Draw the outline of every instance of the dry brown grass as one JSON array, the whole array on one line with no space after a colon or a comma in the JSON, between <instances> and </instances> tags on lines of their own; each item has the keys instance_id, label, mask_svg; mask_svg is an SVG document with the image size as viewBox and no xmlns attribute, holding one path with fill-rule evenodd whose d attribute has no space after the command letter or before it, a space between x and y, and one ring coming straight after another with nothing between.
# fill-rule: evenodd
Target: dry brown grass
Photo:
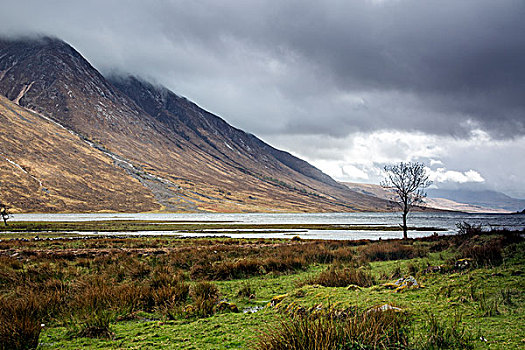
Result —
<instances>
[{"instance_id":1,"label":"dry brown grass","mask_svg":"<svg viewBox=\"0 0 525 350\"><path fill-rule=\"evenodd\" d=\"M390 242L386 242L381 242L369 244L364 246L359 249L359 255L361 260L365 262L370 261L384 261L393 260L410 259L418 257L426 257L429 251L420 245L415 245L403 244L397 241Z\"/></svg>"},{"instance_id":2,"label":"dry brown grass","mask_svg":"<svg viewBox=\"0 0 525 350\"><path fill-rule=\"evenodd\" d=\"M36 349L38 345L38 341L41 330L41 324L42 318L41 313L44 306L39 298L39 296L30 291L19 292L14 295L5 295L0 297L0 350Z\"/></svg>"},{"instance_id":3,"label":"dry brown grass","mask_svg":"<svg viewBox=\"0 0 525 350\"><path fill-rule=\"evenodd\" d=\"M356 285L362 287L369 287L373 285L375 281L372 275L364 269L360 268L359 269L353 268L332 267L318 274L317 276L306 281L306 284L317 284L328 287L345 287L349 285Z\"/></svg>"},{"instance_id":4,"label":"dry brown grass","mask_svg":"<svg viewBox=\"0 0 525 350\"><path fill-rule=\"evenodd\" d=\"M215 309L219 299L219 291L216 285L209 282L204 281L196 283L190 290L190 295L193 301L194 308L193 311L196 315L204 317L211 315L215 313Z\"/></svg>"}]
</instances>

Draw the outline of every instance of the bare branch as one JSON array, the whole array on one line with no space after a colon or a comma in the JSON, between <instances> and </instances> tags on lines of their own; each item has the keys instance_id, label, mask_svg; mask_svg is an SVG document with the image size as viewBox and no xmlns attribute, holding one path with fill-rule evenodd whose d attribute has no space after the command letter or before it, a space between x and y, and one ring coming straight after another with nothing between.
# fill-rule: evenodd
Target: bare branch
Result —
<instances>
[{"instance_id":1,"label":"bare branch","mask_svg":"<svg viewBox=\"0 0 525 350\"><path fill-rule=\"evenodd\" d=\"M416 162L412 163L399 162L399 164L383 167L386 174L385 179L381 182L381 186L392 189L396 196L394 200L400 207L403 212L403 224L404 238L407 238L407 231L406 218L409 212L412 207L423 202L426 195L424 189L430 186L432 182L428 180L428 176L425 169L424 164Z\"/></svg>"}]
</instances>

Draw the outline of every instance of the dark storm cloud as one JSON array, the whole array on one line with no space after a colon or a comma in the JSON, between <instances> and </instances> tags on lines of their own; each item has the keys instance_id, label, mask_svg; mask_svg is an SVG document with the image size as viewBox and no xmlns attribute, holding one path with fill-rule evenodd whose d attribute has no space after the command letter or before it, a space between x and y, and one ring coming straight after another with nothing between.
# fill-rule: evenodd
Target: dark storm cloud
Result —
<instances>
[{"instance_id":1,"label":"dark storm cloud","mask_svg":"<svg viewBox=\"0 0 525 350\"><path fill-rule=\"evenodd\" d=\"M150 77L218 113L234 124L260 134L320 134L342 137L352 132L382 129L417 130L429 133L467 137L472 129L483 128L496 137L508 137L525 134L525 0L422 1L418 0L348 1L194 1L91 1L87 2L55 1L4 2L0 16L0 31L7 34L38 32L55 35L68 41L103 71L117 70Z\"/></svg>"}]
</instances>

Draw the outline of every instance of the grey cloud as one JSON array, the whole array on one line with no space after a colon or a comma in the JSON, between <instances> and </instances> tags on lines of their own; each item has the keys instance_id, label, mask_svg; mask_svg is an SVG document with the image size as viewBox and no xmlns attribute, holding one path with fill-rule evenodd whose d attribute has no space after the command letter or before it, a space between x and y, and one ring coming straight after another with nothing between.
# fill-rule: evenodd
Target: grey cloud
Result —
<instances>
[{"instance_id":1,"label":"grey cloud","mask_svg":"<svg viewBox=\"0 0 525 350\"><path fill-rule=\"evenodd\" d=\"M341 136L360 130L389 129L419 130L438 134L469 135L465 120L472 120L498 138L519 135L525 133L525 20L525 2L517 0L420 1L416 0L364 1L289 1L279 2L257 1L165 1L157 2L127 1L51 2L29 1L4 3L1 17L0 31L4 33L44 32L66 39L83 53L100 69L125 71L152 78L193 99L239 126L265 135L279 132ZM368 97L366 109L357 109L354 103L337 100L337 96L348 93ZM259 121L274 120L270 128Z\"/></svg>"},{"instance_id":2,"label":"grey cloud","mask_svg":"<svg viewBox=\"0 0 525 350\"><path fill-rule=\"evenodd\" d=\"M394 0L374 1L370 0L208 1L181 0L165 1L114 0L68 1L2 1L0 16L0 35L47 34L64 39L78 50L96 67L104 72L132 73L155 81L192 100L236 126L308 159L332 161L343 158L352 146L347 144L354 135L382 130L398 130L467 140L478 127L492 135L488 152L480 149L468 154L469 169L481 169L488 184L504 190L523 188L522 136L525 130L525 0ZM460 169L467 156L450 149L450 156L440 158L448 169ZM519 149L501 154L495 140L518 140ZM381 154L405 155L413 150L404 146L402 140ZM490 165L492 159L497 159L500 168L512 167L510 175Z\"/></svg>"}]
</instances>

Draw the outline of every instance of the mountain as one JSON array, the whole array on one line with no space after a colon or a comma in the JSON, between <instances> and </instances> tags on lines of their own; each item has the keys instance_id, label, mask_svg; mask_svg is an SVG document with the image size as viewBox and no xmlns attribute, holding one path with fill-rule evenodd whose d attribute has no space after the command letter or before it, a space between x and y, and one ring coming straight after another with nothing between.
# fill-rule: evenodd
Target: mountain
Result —
<instances>
[{"instance_id":1,"label":"mountain","mask_svg":"<svg viewBox=\"0 0 525 350\"><path fill-rule=\"evenodd\" d=\"M18 211L91 211L96 210L141 211L149 210L238 212L247 211L342 211L389 210L389 202L348 189L306 162L288 153L276 149L254 136L231 126L223 120L161 86L157 86L134 77L105 77L67 43L53 38L16 40L0 39L0 94L6 97L0 106L0 117L6 121L5 127L16 131L17 138L9 139L7 133L1 141L0 148L4 159L0 197ZM61 195L67 189L67 201L51 201L48 195ZM40 179L38 187L28 179ZM19 175L23 169L26 180L22 181ZM49 193L41 194L44 187ZM24 118L32 122L23 124Z\"/></svg>"},{"instance_id":2,"label":"mountain","mask_svg":"<svg viewBox=\"0 0 525 350\"><path fill-rule=\"evenodd\" d=\"M503 193L495 191L485 190L481 191L465 190L430 189L427 191L430 198L444 198L458 202L464 203L475 206L487 207L509 212L514 212L522 210L525 208L525 200L513 198Z\"/></svg>"},{"instance_id":3,"label":"mountain","mask_svg":"<svg viewBox=\"0 0 525 350\"><path fill-rule=\"evenodd\" d=\"M158 207L151 193L135 179L127 174L123 169L114 166L113 161L101 151L94 148L80 137L68 131L44 116L29 111L0 95L0 119L3 126L0 130L0 173L2 198L12 207L19 210L52 212L57 211L84 211L88 208L92 211L108 210L117 211L125 211L130 205L140 211L154 210Z\"/></svg>"},{"instance_id":4,"label":"mountain","mask_svg":"<svg viewBox=\"0 0 525 350\"><path fill-rule=\"evenodd\" d=\"M525 207L525 201L509 197L500 192L488 191L471 191L427 189L427 198L425 198L425 206L436 209L474 213L503 213L516 212L520 207ZM392 198L393 194L390 190L386 189L379 185L371 184L343 182L343 184L352 190L364 194L387 200Z\"/></svg>"}]
</instances>

